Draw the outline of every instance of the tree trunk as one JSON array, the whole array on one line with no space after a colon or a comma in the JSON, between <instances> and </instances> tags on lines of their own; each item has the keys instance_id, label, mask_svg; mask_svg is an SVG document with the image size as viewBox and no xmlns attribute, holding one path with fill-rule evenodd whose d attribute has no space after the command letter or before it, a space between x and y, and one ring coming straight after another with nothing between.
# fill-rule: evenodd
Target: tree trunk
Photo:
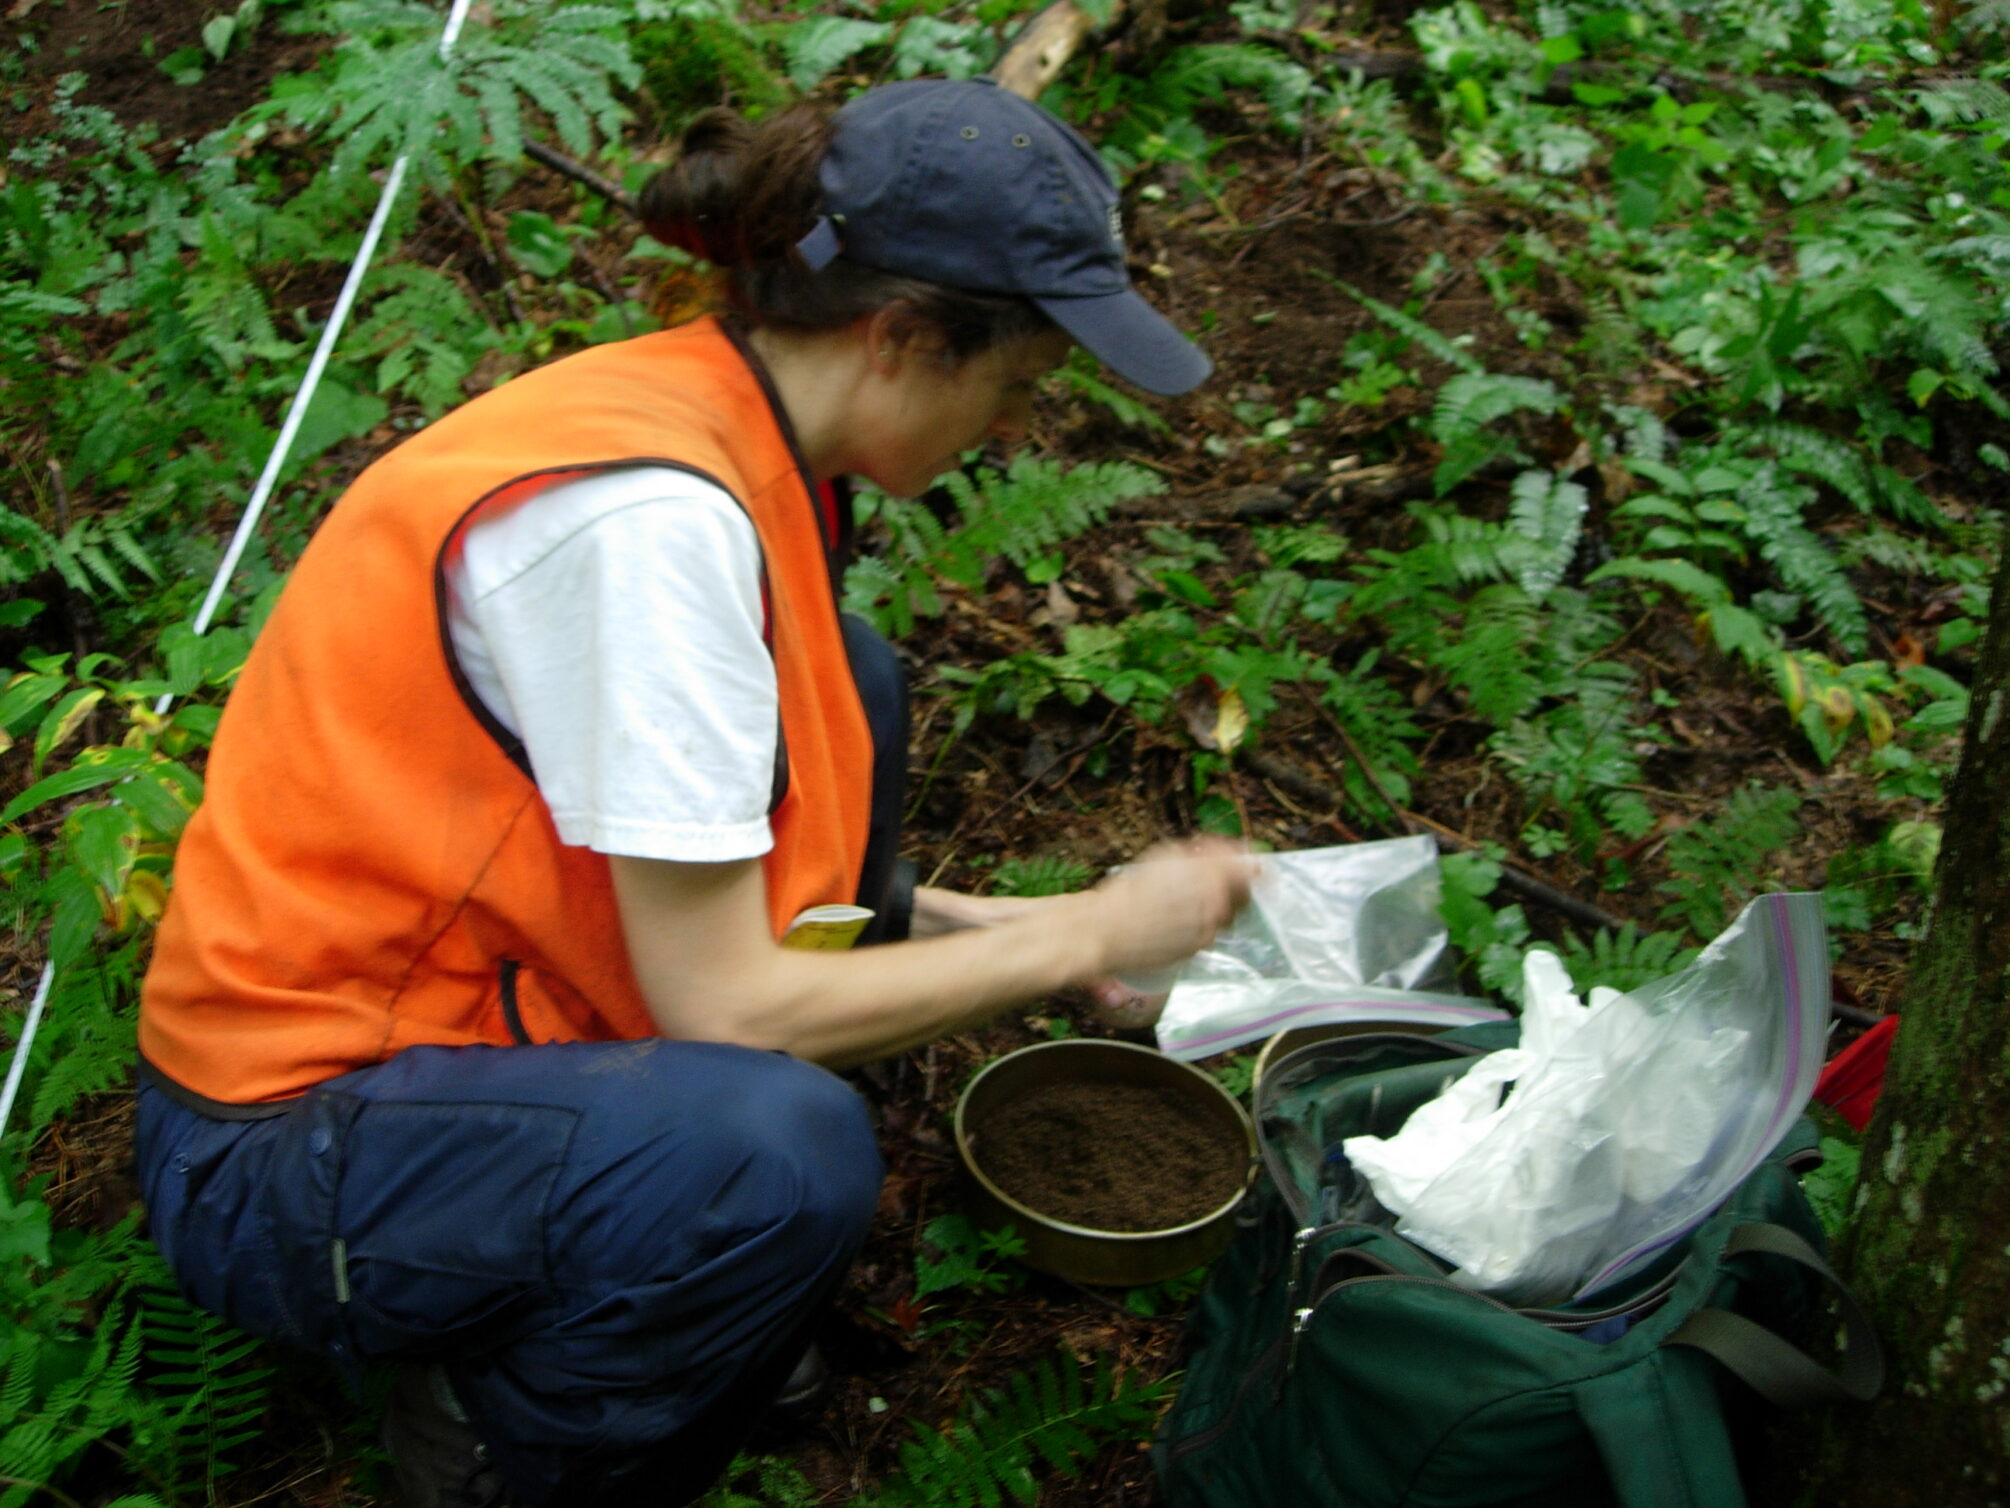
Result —
<instances>
[{"instance_id":1,"label":"tree trunk","mask_svg":"<svg viewBox=\"0 0 2010 1508\"><path fill-rule=\"evenodd\" d=\"M1917 949L1884 1091L1866 1140L1854 1214L1840 1254L1844 1274L1870 1307L1890 1349L1891 1372L1885 1396L1868 1410L1832 1410L1800 1499L1836 1508L1955 1508L2010 1503L2010 1168L2010 1010L2010 801L2004 787L2010 767L2010 570L1999 568L1958 773L1951 789L1928 934Z\"/></svg>"}]
</instances>

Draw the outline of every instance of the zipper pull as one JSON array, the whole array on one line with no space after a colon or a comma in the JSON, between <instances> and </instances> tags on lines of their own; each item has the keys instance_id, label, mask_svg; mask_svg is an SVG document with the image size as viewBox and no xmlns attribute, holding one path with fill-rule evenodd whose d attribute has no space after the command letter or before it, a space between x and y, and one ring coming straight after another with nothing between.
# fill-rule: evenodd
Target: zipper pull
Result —
<instances>
[{"instance_id":1,"label":"zipper pull","mask_svg":"<svg viewBox=\"0 0 2010 1508\"><path fill-rule=\"evenodd\" d=\"M1313 1307L1303 1307L1296 1310L1288 1343L1285 1362L1280 1378L1278 1390L1281 1394L1283 1381L1288 1378L1294 1369L1301 1340L1310 1323L1315 1311Z\"/></svg>"},{"instance_id":2,"label":"zipper pull","mask_svg":"<svg viewBox=\"0 0 2010 1508\"><path fill-rule=\"evenodd\" d=\"M1289 1257L1286 1293L1295 1301L1302 1276L1305 1252L1318 1233L1319 1226L1309 1225L1295 1232Z\"/></svg>"}]
</instances>

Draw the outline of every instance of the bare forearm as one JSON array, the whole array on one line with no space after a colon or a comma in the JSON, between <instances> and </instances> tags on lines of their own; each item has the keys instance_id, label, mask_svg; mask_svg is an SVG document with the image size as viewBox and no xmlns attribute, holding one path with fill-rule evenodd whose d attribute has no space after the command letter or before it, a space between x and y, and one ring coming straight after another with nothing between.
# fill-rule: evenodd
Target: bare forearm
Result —
<instances>
[{"instance_id":1,"label":"bare forearm","mask_svg":"<svg viewBox=\"0 0 2010 1508\"><path fill-rule=\"evenodd\" d=\"M835 1066L854 1064L978 1024L1010 1006L1135 965L1167 963L1204 945L1248 894L1248 861L1221 849L1169 848L1094 890L1070 896L1008 901L925 892L920 909L937 936L846 953L796 951L778 946L769 934L761 869L755 861L700 865L617 858L610 861L629 952L643 997L660 1032L674 1038L730 1042L782 1051Z\"/></svg>"},{"instance_id":2,"label":"bare forearm","mask_svg":"<svg viewBox=\"0 0 2010 1508\"><path fill-rule=\"evenodd\" d=\"M1032 921L969 929L899 944L833 955L774 949L741 986L728 986L712 1010L688 1013L710 1019L658 1024L696 1027L695 1035L731 1034L732 1039L784 1051L834 1067L850 1066L984 1023L1003 1010L1099 976L1101 956L1086 903L1081 914L1054 915L1052 925Z\"/></svg>"}]
</instances>

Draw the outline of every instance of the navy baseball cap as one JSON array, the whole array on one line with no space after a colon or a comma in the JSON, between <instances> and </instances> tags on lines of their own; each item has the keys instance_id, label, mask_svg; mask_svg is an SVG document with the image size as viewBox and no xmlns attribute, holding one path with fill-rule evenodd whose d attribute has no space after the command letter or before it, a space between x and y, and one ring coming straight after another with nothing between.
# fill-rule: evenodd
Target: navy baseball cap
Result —
<instances>
[{"instance_id":1,"label":"navy baseball cap","mask_svg":"<svg viewBox=\"0 0 2010 1508\"><path fill-rule=\"evenodd\" d=\"M834 118L832 143L819 169L824 214L797 246L808 265L819 271L840 253L867 267L972 291L1025 296L1113 371L1149 392L1171 395L1187 391L1208 377L1213 363L1135 291L1127 276L1116 186L1094 147L1058 118L984 77L968 81L916 80L874 89L844 106Z\"/></svg>"}]
</instances>

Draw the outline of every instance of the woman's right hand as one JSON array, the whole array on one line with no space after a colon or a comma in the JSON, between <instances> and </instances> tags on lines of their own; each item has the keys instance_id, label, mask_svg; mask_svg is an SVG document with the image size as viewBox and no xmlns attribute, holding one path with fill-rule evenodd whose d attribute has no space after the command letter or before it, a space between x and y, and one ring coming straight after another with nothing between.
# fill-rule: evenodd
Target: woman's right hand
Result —
<instances>
[{"instance_id":1,"label":"woman's right hand","mask_svg":"<svg viewBox=\"0 0 2010 1508\"><path fill-rule=\"evenodd\" d=\"M1141 974L1182 962L1210 944L1248 900L1259 862L1243 845L1225 839L1203 838L1161 843L1087 893L1084 900L1099 909L1088 921L1098 928L1104 950L1104 973L1111 975Z\"/></svg>"}]
</instances>

